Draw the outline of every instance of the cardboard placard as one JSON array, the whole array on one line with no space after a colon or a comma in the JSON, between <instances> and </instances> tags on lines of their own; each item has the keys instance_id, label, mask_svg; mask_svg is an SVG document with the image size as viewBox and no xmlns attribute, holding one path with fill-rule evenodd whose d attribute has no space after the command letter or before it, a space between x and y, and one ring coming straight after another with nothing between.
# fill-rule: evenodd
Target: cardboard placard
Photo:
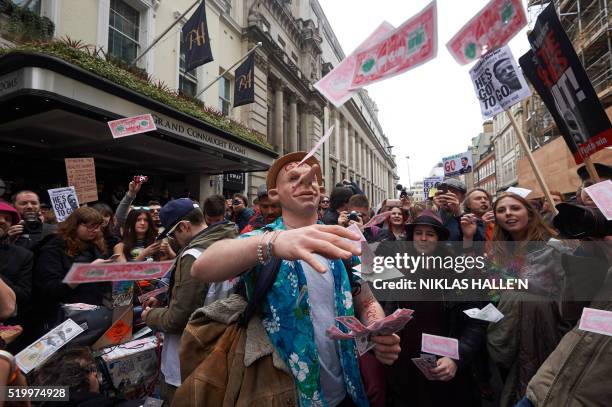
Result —
<instances>
[{"instance_id":1,"label":"cardboard placard","mask_svg":"<svg viewBox=\"0 0 612 407\"><path fill-rule=\"evenodd\" d=\"M67 158L64 160L67 174L68 185L75 188L79 202L83 203L94 202L98 200L96 176L94 158L91 157L87 158Z\"/></svg>"}]
</instances>

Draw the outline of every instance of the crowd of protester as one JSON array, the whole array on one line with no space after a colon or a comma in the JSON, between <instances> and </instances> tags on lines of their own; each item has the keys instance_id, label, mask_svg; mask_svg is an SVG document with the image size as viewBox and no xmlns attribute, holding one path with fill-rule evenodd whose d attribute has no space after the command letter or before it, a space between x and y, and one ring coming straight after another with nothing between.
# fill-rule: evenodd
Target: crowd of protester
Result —
<instances>
[{"instance_id":1,"label":"crowd of protester","mask_svg":"<svg viewBox=\"0 0 612 407\"><path fill-rule=\"evenodd\" d=\"M146 325L163 338L157 384L146 388L169 405L182 405L409 406L477 406L494 401L499 406L603 405L612 398L611 387L601 382L612 373L612 351L610 337L576 329L583 306L612 311L612 277L604 275L612 263L612 246L595 253L570 242L561 217L547 201L505 192L493 197L480 187L468 190L461 180L449 178L439 185L433 199L413 203L406 192L373 205L355 182L344 180L325 194L319 162L312 156L298 166L305 153L284 155L272 165L251 206L246 195L208 196L200 203L188 198L170 199L167 191L142 190L143 184L131 180L126 190L117 187L106 201L79 207L58 225L52 211L33 190L18 191L9 202L0 201L0 386L68 386L71 406L140 405L100 386L99 362L90 348L98 337L65 346L27 376L20 372L13 356L65 320L62 305L80 303L109 308L108 297L127 283L135 324ZM526 291L505 291L490 299L505 317L493 324L466 316L465 310L483 307L488 302L450 301L444 294L426 301L379 301L368 283L363 283L352 271L362 251L352 242L360 238L347 228L357 225L368 243L404 244L407 254L452 255L449 243L459 242L465 254L482 241L490 269L508 276L528 275L532 282ZM162 280L65 284L63 279L75 263L154 262L172 260L171 270ZM414 320L396 333L373 337L374 349L358 357L352 341L330 339L326 332L338 316L356 316L366 326L401 308L414 309ZM562 290L567 279L568 255L604 271L591 301L564 303ZM459 359L438 357L427 378L411 361L420 355L422 333L459 339ZM555 203L602 216L585 189L595 182L581 169L582 184L574 195L551 191ZM585 222L581 240L612 241L611 221L604 221L596 232ZM168 291L141 301L137 297L165 285ZM611 178L611 166L597 165L602 181ZM369 221L378 214L385 215L376 225Z\"/></svg>"}]
</instances>

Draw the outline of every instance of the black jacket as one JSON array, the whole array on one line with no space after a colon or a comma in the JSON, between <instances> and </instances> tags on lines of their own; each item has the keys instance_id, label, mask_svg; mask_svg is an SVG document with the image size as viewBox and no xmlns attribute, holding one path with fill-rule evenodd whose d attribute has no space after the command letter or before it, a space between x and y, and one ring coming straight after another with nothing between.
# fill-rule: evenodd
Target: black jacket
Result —
<instances>
[{"instance_id":1,"label":"black jacket","mask_svg":"<svg viewBox=\"0 0 612 407\"><path fill-rule=\"evenodd\" d=\"M322 221L325 225L338 225L339 212L330 208L328 208L325 212L323 216Z\"/></svg>"},{"instance_id":2,"label":"black jacket","mask_svg":"<svg viewBox=\"0 0 612 407\"><path fill-rule=\"evenodd\" d=\"M0 278L15 292L17 303L17 312L19 316L29 307L31 299L32 283L33 253L26 249L12 244L0 243Z\"/></svg>"},{"instance_id":3,"label":"black jacket","mask_svg":"<svg viewBox=\"0 0 612 407\"><path fill-rule=\"evenodd\" d=\"M59 235L52 238L40 248L34 268L34 293L39 305L45 323L52 324L57 316L61 303L83 303L95 305L102 305L105 292L110 289L110 283L95 283L81 284L73 289L61 282L74 263L89 263L104 256L92 245L82 253L75 257L69 257L66 253L66 244L63 238Z\"/></svg>"},{"instance_id":4,"label":"black jacket","mask_svg":"<svg viewBox=\"0 0 612 407\"><path fill-rule=\"evenodd\" d=\"M57 227L54 225L43 223L40 233L30 234L21 234L15 242L15 245L19 246L32 251L36 251L39 247L41 242L48 236L56 233Z\"/></svg>"}]
</instances>

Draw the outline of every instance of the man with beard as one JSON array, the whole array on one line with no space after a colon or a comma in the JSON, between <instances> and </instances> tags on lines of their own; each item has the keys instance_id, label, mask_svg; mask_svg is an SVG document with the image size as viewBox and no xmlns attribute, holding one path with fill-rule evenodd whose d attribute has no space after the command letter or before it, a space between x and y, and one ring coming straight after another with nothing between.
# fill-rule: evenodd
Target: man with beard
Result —
<instances>
[{"instance_id":1,"label":"man with beard","mask_svg":"<svg viewBox=\"0 0 612 407\"><path fill-rule=\"evenodd\" d=\"M35 192L27 190L23 190L14 195L13 200L13 204L18 213L22 221L12 224L8 231L9 239L18 246L24 247L29 250L35 250L38 245L45 237L54 233L56 229L55 225L46 224L41 222L39 218L40 210L40 201L39 197Z\"/></svg>"},{"instance_id":2,"label":"man with beard","mask_svg":"<svg viewBox=\"0 0 612 407\"><path fill-rule=\"evenodd\" d=\"M160 219L160 214L161 206L160 202L156 201L150 201L148 202L149 212L150 212L155 225L157 228L159 234L161 234L164 230L163 226Z\"/></svg>"},{"instance_id":3,"label":"man with beard","mask_svg":"<svg viewBox=\"0 0 612 407\"><path fill-rule=\"evenodd\" d=\"M485 237L485 240L490 240L492 237L494 225L494 215L491 209L491 205L492 199L490 194L485 190L480 188L476 188L469 191L464 200L464 213L469 213L474 214L477 219L477 233Z\"/></svg>"},{"instance_id":4,"label":"man with beard","mask_svg":"<svg viewBox=\"0 0 612 407\"><path fill-rule=\"evenodd\" d=\"M258 189L259 214L257 214L250 219L248 225L239 232L242 234L263 228L266 225L274 222L282 213L280 206L277 202L272 201L269 197L266 185L261 185Z\"/></svg>"}]
</instances>

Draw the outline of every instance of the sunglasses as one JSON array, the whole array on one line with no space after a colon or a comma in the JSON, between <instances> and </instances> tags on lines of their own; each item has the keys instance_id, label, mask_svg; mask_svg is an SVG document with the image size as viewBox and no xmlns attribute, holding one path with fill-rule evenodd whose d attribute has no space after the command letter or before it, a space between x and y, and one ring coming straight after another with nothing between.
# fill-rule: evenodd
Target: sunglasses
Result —
<instances>
[{"instance_id":1,"label":"sunglasses","mask_svg":"<svg viewBox=\"0 0 612 407\"><path fill-rule=\"evenodd\" d=\"M143 211L148 212L152 209L151 208L147 206L133 206L132 209L133 210Z\"/></svg>"},{"instance_id":2,"label":"sunglasses","mask_svg":"<svg viewBox=\"0 0 612 407\"><path fill-rule=\"evenodd\" d=\"M176 240L174 235L178 227L182 222L186 222L190 223L190 222L186 220L182 220L178 222L168 231L168 232L166 236L169 238L167 239Z\"/></svg>"}]
</instances>

